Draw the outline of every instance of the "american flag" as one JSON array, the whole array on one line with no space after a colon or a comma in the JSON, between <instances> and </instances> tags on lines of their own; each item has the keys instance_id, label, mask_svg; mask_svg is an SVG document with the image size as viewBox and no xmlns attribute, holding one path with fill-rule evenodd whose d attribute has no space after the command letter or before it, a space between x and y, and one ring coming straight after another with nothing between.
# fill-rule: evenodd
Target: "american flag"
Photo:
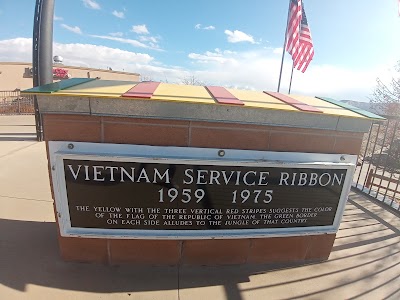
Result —
<instances>
[{"instance_id":1,"label":"american flag","mask_svg":"<svg viewBox=\"0 0 400 300\"><path fill-rule=\"evenodd\" d=\"M311 35L310 29L308 24L306 14L302 5L302 16L300 28L299 46L293 54L292 52L293 66L300 70L304 73L306 70L314 55L314 50Z\"/></svg>"},{"instance_id":2,"label":"american flag","mask_svg":"<svg viewBox=\"0 0 400 300\"><path fill-rule=\"evenodd\" d=\"M297 50L299 45L300 27L302 8L302 1L300 0L291 0L289 8L290 12L289 13L289 17L287 27L287 38L286 51L293 56L293 55Z\"/></svg>"}]
</instances>

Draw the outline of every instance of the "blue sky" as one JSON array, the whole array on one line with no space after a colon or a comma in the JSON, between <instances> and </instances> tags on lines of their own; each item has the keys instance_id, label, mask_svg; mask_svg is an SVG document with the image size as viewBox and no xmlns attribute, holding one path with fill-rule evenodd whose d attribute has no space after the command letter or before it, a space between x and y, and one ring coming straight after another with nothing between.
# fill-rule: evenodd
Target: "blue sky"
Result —
<instances>
[{"instance_id":1,"label":"blue sky","mask_svg":"<svg viewBox=\"0 0 400 300\"><path fill-rule=\"evenodd\" d=\"M54 55L64 56L64 65L74 65L134 72L140 73L143 79L177 83L190 76L208 84L246 89L276 90L287 15L288 1L278 0L251 0L247 1L231 0L146 0L55 0L54 41ZM395 63L400 59L400 18L398 14L397 0L339 0L333 1L303 0L312 34L315 52L314 59L305 73L295 72L292 89L294 93L329 96L339 99L350 99L366 101L374 88L377 75L388 80L393 73ZM35 0L0 0L0 61L31 61L31 40ZM291 57L286 54L281 91L286 93L290 75Z\"/></svg>"}]
</instances>

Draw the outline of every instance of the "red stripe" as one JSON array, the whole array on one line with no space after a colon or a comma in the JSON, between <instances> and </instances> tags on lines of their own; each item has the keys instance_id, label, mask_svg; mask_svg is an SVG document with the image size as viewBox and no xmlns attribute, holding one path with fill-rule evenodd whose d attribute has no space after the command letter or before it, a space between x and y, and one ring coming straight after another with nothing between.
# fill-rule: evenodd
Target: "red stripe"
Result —
<instances>
[{"instance_id":1,"label":"red stripe","mask_svg":"<svg viewBox=\"0 0 400 300\"><path fill-rule=\"evenodd\" d=\"M312 59L313 53L313 49L312 45L306 45L304 51L302 52L301 59L299 62L298 60L297 69L300 70L304 64L307 64L307 66ZM306 67L304 70L305 71ZM302 72L304 73L303 70Z\"/></svg>"},{"instance_id":2,"label":"red stripe","mask_svg":"<svg viewBox=\"0 0 400 300\"><path fill-rule=\"evenodd\" d=\"M139 98L143 98L150 99L153 95L158 86L159 86L160 82L140 82L132 88L122 95L122 97Z\"/></svg>"},{"instance_id":3,"label":"red stripe","mask_svg":"<svg viewBox=\"0 0 400 300\"><path fill-rule=\"evenodd\" d=\"M293 61L293 66L296 67L299 60L303 51L304 45L302 44L300 44L299 48L298 46L298 51L296 51L292 57Z\"/></svg>"},{"instance_id":4,"label":"red stripe","mask_svg":"<svg viewBox=\"0 0 400 300\"><path fill-rule=\"evenodd\" d=\"M313 50L310 56L310 57L306 63L304 67L301 71L304 73L306 70L308 66L313 58L314 54L314 52Z\"/></svg>"},{"instance_id":5,"label":"red stripe","mask_svg":"<svg viewBox=\"0 0 400 300\"><path fill-rule=\"evenodd\" d=\"M302 111L312 112L323 113L323 111L319 110L319 109L302 102L283 94L275 92L267 92L265 91L263 92L281 101L298 109Z\"/></svg>"},{"instance_id":6,"label":"red stripe","mask_svg":"<svg viewBox=\"0 0 400 300\"><path fill-rule=\"evenodd\" d=\"M307 53L309 53L310 49L311 48L307 45L303 43L297 56L294 60L294 66L300 66L304 61Z\"/></svg>"},{"instance_id":7,"label":"red stripe","mask_svg":"<svg viewBox=\"0 0 400 300\"><path fill-rule=\"evenodd\" d=\"M296 68L304 73L313 57L313 46L311 38L311 34L308 28L308 26L302 26L300 41L301 46L299 52L295 55L293 59L293 63L294 67L298 67Z\"/></svg>"},{"instance_id":8,"label":"red stripe","mask_svg":"<svg viewBox=\"0 0 400 300\"><path fill-rule=\"evenodd\" d=\"M301 53L301 56L297 57L296 61L295 66L297 66L297 69L304 73L306 70L313 57L314 53L313 45L312 41L311 34L308 24L302 24L301 28L300 37L300 43L304 46Z\"/></svg>"},{"instance_id":9,"label":"red stripe","mask_svg":"<svg viewBox=\"0 0 400 300\"><path fill-rule=\"evenodd\" d=\"M301 18L302 11L301 8L301 2L302 1L298 0L297 3L295 1L291 1L290 9L289 18L287 26L287 38L286 51L291 54L295 51L298 46L299 40L299 29Z\"/></svg>"},{"instance_id":10,"label":"red stripe","mask_svg":"<svg viewBox=\"0 0 400 300\"><path fill-rule=\"evenodd\" d=\"M205 86L205 87L212 96L218 103L223 104L243 105L244 105L244 103L233 95L223 87L211 86Z\"/></svg>"},{"instance_id":11,"label":"red stripe","mask_svg":"<svg viewBox=\"0 0 400 300\"><path fill-rule=\"evenodd\" d=\"M309 56L310 58L310 54L311 48L308 46L306 46L301 56L297 66L297 70L300 70L303 66L308 60Z\"/></svg>"},{"instance_id":12,"label":"red stripe","mask_svg":"<svg viewBox=\"0 0 400 300\"><path fill-rule=\"evenodd\" d=\"M288 24L288 43L286 49L292 57L293 63L293 67L296 68L304 73L313 58L314 52L311 34L304 9L300 0L296 2L293 0L291 2L290 20ZM292 7L298 7L300 10L300 23L296 23L295 17L293 11ZM300 25L300 30L297 27L297 32L294 33L291 31L296 29L291 26L294 24ZM289 35L290 32L293 36Z\"/></svg>"}]
</instances>

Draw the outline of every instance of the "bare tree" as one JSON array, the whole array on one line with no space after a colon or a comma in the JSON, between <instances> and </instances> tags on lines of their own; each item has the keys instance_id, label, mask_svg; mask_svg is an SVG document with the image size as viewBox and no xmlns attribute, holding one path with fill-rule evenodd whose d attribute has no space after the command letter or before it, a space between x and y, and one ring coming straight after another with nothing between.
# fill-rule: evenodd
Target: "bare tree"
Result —
<instances>
[{"instance_id":1,"label":"bare tree","mask_svg":"<svg viewBox=\"0 0 400 300\"><path fill-rule=\"evenodd\" d=\"M371 106L377 113L394 116L399 116L400 112L400 77L392 77L391 81L387 85L379 78L377 78L377 84L370 99ZM400 72L400 62L399 60L395 67L395 71Z\"/></svg>"},{"instance_id":2,"label":"bare tree","mask_svg":"<svg viewBox=\"0 0 400 300\"><path fill-rule=\"evenodd\" d=\"M205 85L204 82L200 81L199 79L194 76L196 75L190 75L185 77L181 80L181 82L182 84L187 85L198 85L202 86Z\"/></svg>"},{"instance_id":3,"label":"bare tree","mask_svg":"<svg viewBox=\"0 0 400 300\"><path fill-rule=\"evenodd\" d=\"M372 127L371 130L371 141L376 141L370 144L373 149L367 149L367 156L375 157L375 163L378 165L385 165L389 168L394 169L400 169L400 132L398 124L399 124L393 117L400 117L400 61L398 61L395 67L398 76L393 76L389 82L385 83L379 78L376 79L377 84L370 98L371 108L378 114L386 116L388 120ZM377 146L375 149L375 142Z\"/></svg>"}]
</instances>

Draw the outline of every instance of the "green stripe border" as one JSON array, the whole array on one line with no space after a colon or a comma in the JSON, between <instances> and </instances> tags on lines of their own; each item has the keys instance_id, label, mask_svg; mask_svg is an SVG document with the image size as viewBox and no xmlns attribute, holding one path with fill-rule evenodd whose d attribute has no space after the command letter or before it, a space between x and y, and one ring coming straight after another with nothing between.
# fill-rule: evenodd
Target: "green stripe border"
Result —
<instances>
[{"instance_id":1,"label":"green stripe border","mask_svg":"<svg viewBox=\"0 0 400 300\"><path fill-rule=\"evenodd\" d=\"M385 120L387 119L378 115L359 108L353 106L343 102L337 100L331 99L333 98L314 96L319 99L330 103L336 105L354 112L366 117L379 120Z\"/></svg>"},{"instance_id":2,"label":"green stripe border","mask_svg":"<svg viewBox=\"0 0 400 300\"><path fill-rule=\"evenodd\" d=\"M22 91L21 93L51 93L55 92L71 87L95 80L97 79L95 78L70 78L72 79L63 80L56 82L36 87Z\"/></svg>"}]
</instances>

